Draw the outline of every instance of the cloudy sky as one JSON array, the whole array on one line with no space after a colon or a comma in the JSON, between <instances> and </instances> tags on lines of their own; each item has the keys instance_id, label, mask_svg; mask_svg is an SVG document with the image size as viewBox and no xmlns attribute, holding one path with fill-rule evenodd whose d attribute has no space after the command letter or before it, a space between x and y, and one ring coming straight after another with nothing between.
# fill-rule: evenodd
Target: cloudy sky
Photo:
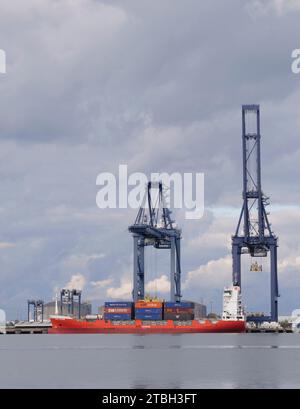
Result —
<instances>
[{"instance_id":1,"label":"cloudy sky","mask_svg":"<svg viewBox=\"0 0 300 409\"><path fill-rule=\"evenodd\" d=\"M231 282L231 236L236 226L241 204L241 106L244 102L261 104L262 127L263 189L272 198L270 218L280 244L279 255L280 312L284 314L299 306L300 282L300 191L299 187L300 169L300 76L291 72L291 52L300 46L299 30L300 0L209 0L205 1L191 0L28 0L0 1L0 48L6 51L8 72L0 76L0 307L7 311L10 318L25 316L27 298L53 299L56 289L68 285L83 289L85 298L92 300L95 307L108 298L130 297L132 272L132 240L126 228L135 219L135 211L128 209L100 210L96 205L96 177L101 172L112 172L117 175L119 164L127 164L129 172L205 172L205 215L200 221L185 220L183 211L176 211L176 218L183 230L182 251L183 286L185 298L214 303L214 309L220 310L223 286ZM248 310L269 311L268 267L265 260L263 273L249 273L250 261L247 256L243 262L243 297ZM168 255L147 249L147 289L168 297L169 286Z\"/></svg>"}]
</instances>

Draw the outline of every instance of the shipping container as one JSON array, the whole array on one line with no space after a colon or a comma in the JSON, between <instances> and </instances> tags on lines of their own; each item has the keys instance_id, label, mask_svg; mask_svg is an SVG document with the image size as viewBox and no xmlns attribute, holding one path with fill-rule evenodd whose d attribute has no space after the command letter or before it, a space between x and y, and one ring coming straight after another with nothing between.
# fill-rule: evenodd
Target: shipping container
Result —
<instances>
[{"instance_id":1,"label":"shipping container","mask_svg":"<svg viewBox=\"0 0 300 409\"><path fill-rule=\"evenodd\" d=\"M165 308L174 308L172 307L181 308L194 308L194 303L192 302L165 302L164 305Z\"/></svg>"},{"instance_id":2,"label":"shipping container","mask_svg":"<svg viewBox=\"0 0 300 409\"><path fill-rule=\"evenodd\" d=\"M137 316L134 318L141 320L151 320L155 321L158 320L162 320L162 315L154 314L156 315L150 314L141 314Z\"/></svg>"},{"instance_id":3,"label":"shipping container","mask_svg":"<svg viewBox=\"0 0 300 409\"><path fill-rule=\"evenodd\" d=\"M134 318L137 320L149 319L158 320L162 320L163 317L162 314L154 314L156 315L150 314L137 314Z\"/></svg>"},{"instance_id":4,"label":"shipping container","mask_svg":"<svg viewBox=\"0 0 300 409\"><path fill-rule=\"evenodd\" d=\"M194 309L192 308L164 308L164 313L174 313L178 314L183 313L188 313L192 314L194 313Z\"/></svg>"},{"instance_id":5,"label":"shipping container","mask_svg":"<svg viewBox=\"0 0 300 409\"><path fill-rule=\"evenodd\" d=\"M104 315L104 320L131 320L132 318L131 314L111 314L107 313L105 314Z\"/></svg>"},{"instance_id":6,"label":"shipping container","mask_svg":"<svg viewBox=\"0 0 300 409\"><path fill-rule=\"evenodd\" d=\"M186 313L175 314L173 313L165 313L164 316L164 320L181 321L190 321L194 319L194 314Z\"/></svg>"},{"instance_id":7,"label":"shipping container","mask_svg":"<svg viewBox=\"0 0 300 409\"><path fill-rule=\"evenodd\" d=\"M113 302L105 302L104 305L105 307L118 308L132 308L133 304L133 302L117 301Z\"/></svg>"},{"instance_id":8,"label":"shipping container","mask_svg":"<svg viewBox=\"0 0 300 409\"><path fill-rule=\"evenodd\" d=\"M156 312L149 312L139 311L135 311L135 316L140 315L154 315L152 316L159 315L163 315L163 312L162 311Z\"/></svg>"},{"instance_id":9,"label":"shipping container","mask_svg":"<svg viewBox=\"0 0 300 409\"><path fill-rule=\"evenodd\" d=\"M152 314L158 313L162 314L162 308L135 308L135 312L138 313L136 312L150 314L154 313Z\"/></svg>"},{"instance_id":10,"label":"shipping container","mask_svg":"<svg viewBox=\"0 0 300 409\"><path fill-rule=\"evenodd\" d=\"M130 314L132 313L132 309L130 308L117 308L105 307L104 309L104 313L108 313L121 314Z\"/></svg>"},{"instance_id":11,"label":"shipping container","mask_svg":"<svg viewBox=\"0 0 300 409\"><path fill-rule=\"evenodd\" d=\"M145 301L141 300L136 302L135 303L135 308L162 308L162 302L158 301Z\"/></svg>"}]
</instances>

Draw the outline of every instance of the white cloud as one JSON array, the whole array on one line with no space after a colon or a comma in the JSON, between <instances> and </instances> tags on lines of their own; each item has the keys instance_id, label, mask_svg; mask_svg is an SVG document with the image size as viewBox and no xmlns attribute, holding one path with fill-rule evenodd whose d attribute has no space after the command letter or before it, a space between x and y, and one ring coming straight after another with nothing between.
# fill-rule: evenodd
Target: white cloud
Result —
<instances>
[{"instance_id":1,"label":"white cloud","mask_svg":"<svg viewBox=\"0 0 300 409\"><path fill-rule=\"evenodd\" d=\"M209 261L205 264L200 266L196 269L187 273L187 277L183 285L183 289L189 289L197 287L204 288L221 288L227 285L230 285L231 281L232 259L230 255L219 259Z\"/></svg>"},{"instance_id":2,"label":"white cloud","mask_svg":"<svg viewBox=\"0 0 300 409\"><path fill-rule=\"evenodd\" d=\"M107 278L109 279L106 279L98 281L91 281L91 284L93 287L101 289L107 286L112 283L113 280L111 278Z\"/></svg>"},{"instance_id":3,"label":"white cloud","mask_svg":"<svg viewBox=\"0 0 300 409\"><path fill-rule=\"evenodd\" d=\"M300 268L300 256L291 256L289 257L284 258L280 260L279 261L278 267L282 272L292 269L296 272L299 272Z\"/></svg>"},{"instance_id":4,"label":"white cloud","mask_svg":"<svg viewBox=\"0 0 300 409\"><path fill-rule=\"evenodd\" d=\"M82 274L78 273L78 274L73 275L70 280L66 285L65 288L70 290L74 289L79 290L83 290L85 287L86 283L86 279Z\"/></svg>"},{"instance_id":5,"label":"white cloud","mask_svg":"<svg viewBox=\"0 0 300 409\"><path fill-rule=\"evenodd\" d=\"M130 299L132 296L132 281L126 277L122 277L124 278L121 278L121 282L119 287L109 287L106 292L107 297L114 299Z\"/></svg>"},{"instance_id":6,"label":"white cloud","mask_svg":"<svg viewBox=\"0 0 300 409\"><path fill-rule=\"evenodd\" d=\"M105 254L101 253L98 254L96 253L94 254L72 254L66 257L64 261L64 264L67 268L80 269L86 268L87 264L92 261L105 258Z\"/></svg>"},{"instance_id":7,"label":"white cloud","mask_svg":"<svg viewBox=\"0 0 300 409\"><path fill-rule=\"evenodd\" d=\"M300 288L300 259L299 252L296 254L292 255L279 259L278 265L279 287L282 288Z\"/></svg>"},{"instance_id":8,"label":"white cloud","mask_svg":"<svg viewBox=\"0 0 300 409\"><path fill-rule=\"evenodd\" d=\"M15 243L7 242L0 242L0 249L4 249L11 248L15 247L16 245Z\"/></svg>"},{"instance_id":9,"label":"white cloud","mask_svg":"<svg viewBox=\"0 0 300 409\"><path fill-rule=\"evenodd\" d=\"M266 15L275 12L279 16L291 12L295 11L300 10L300 0L252 0L251 2L246 4L246 8L252 16L261 15Z\"/></svg>"},{"instance_id":10,"label":"white cloud","mask_svg":"<svg viewBox=\"0 0 300 409\"><path fill-rule=\"evenodd\" d=\"M124 276L121 280L119 287L109 287L106 291L107 297L115 299L131 299L132 295L132 281L128 277ZM145 284L145 291L151 295L154 295L158 293L170 293L170 282L167 276L163 274L162 276L152 280Z\"/></svg>"},{"instance_id":11,"label":"white cloud","mask_svg":"<svg viewBox=\"0 0 300 409\"><path fill-rule=\"evenodd\" d=\"M271 0L271 3L273 7L274 7L278 14L282 14L288 12L297 11L295 10L300 10L300 0Z\"/></svg>"},{"instance_id":12,"label":"white cloud","mask_svg":"<svg viewBox=\"0 0 300 409\"><path fill-rule=\"evenodd\" d=\"M148 282L145 287L146 292L150 294L151 295L153 295L157 293L169 293L170 291L170 283L169 279L166 275L162 275L161 277L155 279Z\"/></svg>"},{"instance_id":13,"label":"white cloud","mask_svg":"<svg viewBox=\"0 0 300 409\"><path fill-rule=\"evenodd\" d=\"M229 217L222 214L214 214L214 217L211 223L205 231L200 231L198 236L193 236L189 241L188 239L187 245L194 249L199 248L206 250L207 249L220 249L231 250L231 234L233 233L233 229L236 228L237 220L233 217Z\"/></svg>"},{"instance_id":14,"label":"white cloud","mask_svg":"<svg viewBox=\"0 0 300 409\"><path fill-rule=\"evenodd\" d=\"M99 301L104 299L106 294L106 288L113 283L113 279L111 278L106 278L106 279L95 281L91 281L87 287L85 293L86 291L86 297L91 301L99 300L97 301Z\"/></svg>"}]
</instances>

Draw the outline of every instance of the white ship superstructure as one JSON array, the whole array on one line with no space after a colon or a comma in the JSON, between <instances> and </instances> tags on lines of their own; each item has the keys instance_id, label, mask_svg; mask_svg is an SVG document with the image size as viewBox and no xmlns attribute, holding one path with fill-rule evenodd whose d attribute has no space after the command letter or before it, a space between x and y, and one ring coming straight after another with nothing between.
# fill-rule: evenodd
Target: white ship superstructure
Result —
<instances>
[{"instance_id":1,"label":"white ship superstructure","mask_svg":"<svg viewBox=\"0 0 300 409\"><path fill-rule=\"evenodd\" d=\"M222 320L245 320L245 316L244 311L242 304L240 287L236 286L226 287L225 286L223 296L223 309Z\"/></svg>"}]
</instances>

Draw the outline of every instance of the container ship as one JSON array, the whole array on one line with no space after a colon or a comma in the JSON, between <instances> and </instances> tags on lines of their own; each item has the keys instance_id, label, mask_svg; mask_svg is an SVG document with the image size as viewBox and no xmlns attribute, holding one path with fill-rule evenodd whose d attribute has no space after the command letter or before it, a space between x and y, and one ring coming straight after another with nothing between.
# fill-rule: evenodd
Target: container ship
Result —
<instances>
[{"instance_id":1,"label":"container ship","mask_svg":"<svg viewBox=\"0 0 300 409\"><path fill-rule=\"evenodd\" d=\"M104 312L103 317L82 320L73 318L69 316L51 316L52 327L48 332L54 334L71 334L78 333L94 334L98 333L103 334L169 334L192 333L238 333L245 332L246 328L246 324L240 297L240 287L224 288L223 303L223 312L222 319L216 320L197 320L194 316L194 304L191 302L165 302L154 300L142 300L135 302L106 302L104 306Z\"/></svg>"}]
</instances>

